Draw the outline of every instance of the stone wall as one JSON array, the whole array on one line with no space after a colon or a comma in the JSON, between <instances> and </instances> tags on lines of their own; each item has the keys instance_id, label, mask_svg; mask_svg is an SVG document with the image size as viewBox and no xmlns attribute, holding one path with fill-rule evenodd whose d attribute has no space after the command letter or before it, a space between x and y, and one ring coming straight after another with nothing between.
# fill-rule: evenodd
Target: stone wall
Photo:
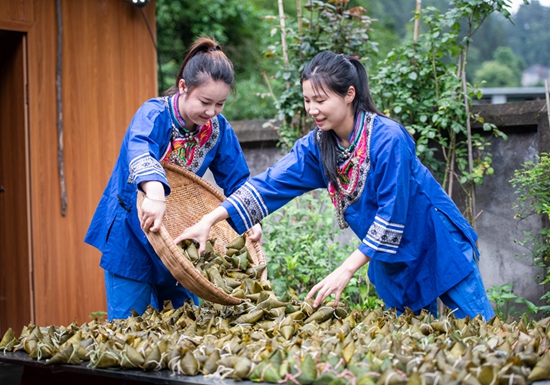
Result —
<instances>
[{"instance_id":1,"label":"stone wall","mask_svg":"<svg viewBox=\"0 0 550 385\"><path fill-rule=\"evenodd\" d=\"M549 122L544 101L531 101L527 102L476 106L476 110L489 122L493 123L508 135L508 142L496 137L491 139L490 151L493 155L494 175L485 178L485 183L476 188L476 210L478 214L476 229L479 235L479 247L481 254L480 267L486 288L507 283L514 284L514 293L540 305L539 299L550 288L538 284L540 272L533 267L531 258L518 258L517 256L527 253L527 249L514 242L524 240L524 230L537 232L544 226L540 219L535 217L522 221L514 218L516 212L512 209L517 197L515 190L509 182L514 175L514 171L520 168L524 162L535 159L535 155L550 150L549 133Z\"/></svg>"},{"instance_id":2,"label":"stone wall","mask_svg":"<svg viewBox=\"0 0 550 385\"><path fill-rule=\"evenodd\" d=\"M524 239L523 231L531 230L538 231L543 225L539 218L532 218L526 221L520 221L514 218L515 213L513 207L516 196L513 188L509 182L515 172L525 161L534 159L537 153L550 151L550 133L548 125L548 117L544 101L530 101L493 105L479 105L473 107L473 112L479 112L486 122L493 123L509 136L507 142L500 138L491 138L490 152L493 158L494 175L486 177L483 185L476 187L476 210L477 214L476 229L479 235L478 246L481 254L480 267L486 288L512 282L515 294L540 304L539 298L549 289L538 284L536 278L538 273L532 265L532 259L516 257L528 251L514 241ZM281 151L276 145L277 135L275 131L264 126L265 120L232 122L245 153L252 175L262 172L282 157ZM462 199L459 188L453 196L460 207ZM345 236L355 237L350 231ZM474 125L472 130L480 130L478 126ZM212 178L210 174L207 179L212 182Z\"/></svg>"}]
</instances>

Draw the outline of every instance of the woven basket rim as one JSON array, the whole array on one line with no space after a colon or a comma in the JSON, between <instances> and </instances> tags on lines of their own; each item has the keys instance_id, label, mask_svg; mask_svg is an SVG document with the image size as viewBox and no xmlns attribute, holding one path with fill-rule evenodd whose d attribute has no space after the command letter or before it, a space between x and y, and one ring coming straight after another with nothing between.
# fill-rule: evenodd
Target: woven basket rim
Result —
<instances>
[{"instance_id":1,"label":"woven basket rim","mask_svg":"<svg viewBox=\"0 0 550 385\"><path fill-rule=\"evenodd\" d=\"M185 257L176 244L163 223L158 232L145 232L147 238L155 251L161 260L177 281L189 290L203 299L214 303L218 303L224 305L237 305L243 302L243 299L237 298L230 295L213 284L200 273L189 260ZM199 194L201 188L214 196L220 203L226 199L225 195L205 180L188 170L184 168L168 162L161 162L161 165L167 170L174 171L177 175L192 181ZM251 240L247 240L253 247L253 252L249 252L255 261L254 265L260 265L265 264L265 256L260 244ZM136 203L139 214L141 215L141 207L145 194L139 190ZM167 198L167 210L169 210L169 201ZM262 278L265 278L267 273L265 270ZM196 223L201 218L196 217ZM234 236L239 236L236 232Z\"/></svg>"},{"instance_id":2,"label":"woven basket rim","mask_svg":"<svg viewBox=\"0 0 550 385\"><path fill-rule=\"evenodd\" d=\"M217 189L211 184L202 178L198 176L192 172L182 167L176 165L172 163L162 161L161 164L164 168L173 171L182 175L191 180L202 188L206 190L216 196L220 201L220 203L226 199L226 196Z\"/></svg>"}]
</instances>

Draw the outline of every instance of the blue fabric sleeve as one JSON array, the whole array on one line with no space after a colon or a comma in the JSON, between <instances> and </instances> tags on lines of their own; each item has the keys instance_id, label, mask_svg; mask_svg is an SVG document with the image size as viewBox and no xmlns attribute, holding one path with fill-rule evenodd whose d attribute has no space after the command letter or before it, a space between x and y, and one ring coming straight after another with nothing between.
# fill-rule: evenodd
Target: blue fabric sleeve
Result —
<instances>
[{"instance_id":1,"label":"blue fabric sleeve","mask_svg":"<svg viewBox=\"0 0 550 385\"><path fill-rule=\"evenodd\" d=\"M407 132L396 123L387 119L382 122L377 117L378 124L384 124L384 127L376 127L373 131L373 135L371 147L371 159L372 165L371 170L378 208L373 222L370 226L365 237L359 247L360 251L371 258L390 261L399 248L406 222L409 202L411 175L411 163L416 155L414 151L414 144Z\"/></svg>"},{"instance_id":2,"label":"blue fabric sleeve","mask_svg":"<svg viewBox=\"0 0 550 385\"><path fill-rule=\"evenodd\" d=\"M323 174L319 149L314 139L315 131L297 141L291 151L273 166L264 172L252 178L221 204L229 213L231 222L238 233L242 233L258 223L271 212L275 211L296 197L306 192L328 186Z\"/></svg>"},{"instance_id":3,"label":"blue fabric sleeve","mask_svg":"<svg viewBox=\"0 0 550 385\"><path fill-rule=\"evenodd\" d=\"M135 114L128 129L124 140L127 144L127 152L126 157L130 170L130 181L134 183L139 189L139 183L147 181L158 181L163 184L166 196L170 193L170 187L167 180L165 172L159 161L169 142L171 135L171 123L169 113L161 113L167 109L161 101L153 99L143 104Z\"/></svg>"},{"instance_id":4,"label":"blue fabric sleeve","mask_svg":"<svg viewBox=\"0 0 550 385\"><path fill-rule=\"evenodd\" d=\"M215 158L209 167L218 185L223 189L226 196L230 195L247 181L250 176L250 171L237 137L232 127L222 115L218 115L218 120L220 124L221 139L219 145Z\"/></svg>"}]
</instances>

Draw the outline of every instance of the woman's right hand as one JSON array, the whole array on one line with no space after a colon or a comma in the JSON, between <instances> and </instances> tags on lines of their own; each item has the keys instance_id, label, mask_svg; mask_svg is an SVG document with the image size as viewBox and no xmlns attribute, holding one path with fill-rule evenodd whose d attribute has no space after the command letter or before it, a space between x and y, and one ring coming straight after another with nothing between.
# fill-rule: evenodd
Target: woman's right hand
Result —
<instances>
[{"instance_id":1,"label":"woman's right hand","mask_svg":"<svg viewBox=\"0 0 550 385\"><path fill-rule=\"evenodd\" d=\"M212 226L211 222L207 220L206 221L204 216L201 220L194 225L184 230L179 236L174 239L174 242L177 244L186 239L194 240L199 243L199 247L198 251L200 255L205 249L206 242Z\"/></svg>"},{"instance_id":2,"label":"woman's right hand","mask_svg":"<svg viewBox=\"0 0 550 385\"><path fill-rule=\"evenodd\" d=\"M178 244L185 239L189 239L194 240L199 243L199 254L205 250L205 246L208 239L211 227L222 220L228 218L228 213L224 207L220 206L211 212L203 216L199 222L183 231L179 236L174 239L174 243Z\"/></svg>"}]
</instances>

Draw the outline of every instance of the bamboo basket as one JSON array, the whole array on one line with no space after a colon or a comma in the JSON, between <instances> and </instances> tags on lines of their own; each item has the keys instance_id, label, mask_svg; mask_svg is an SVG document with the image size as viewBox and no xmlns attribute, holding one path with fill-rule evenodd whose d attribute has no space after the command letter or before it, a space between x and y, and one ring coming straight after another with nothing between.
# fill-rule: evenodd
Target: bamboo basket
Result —
<instances>
[{"instance_id":1,"label":"bamboo basket","mask_svg":"<svg viewBox=\"0 0 550 385\"><path fill-rule=\"evenodd\" d=\"M205 300L224 305L239 305L243 300L229 295L206 279L183 254L177 246L174 240L182 231L198 222L203 216L219 206L225 198L223 194L210 184L190 171L171 163L162 162L171 188L171 193L166 199L166 210L162 226L158 232L146 232L146 236L159 257L178 282L201 298ZM225 255L226 250L225 246L238 236L227 221L221 221L212 227L209 238L216 238L214 248L218 253ZM266 264L265 256L260 244L246 238L246 245L250 255L254 261L253 266ZM138 191L137 208L140 215L142 202L145 196L142 192ZM267 269L263 271L262 279L267 278Z\"/></svg>"}]
</instances>

